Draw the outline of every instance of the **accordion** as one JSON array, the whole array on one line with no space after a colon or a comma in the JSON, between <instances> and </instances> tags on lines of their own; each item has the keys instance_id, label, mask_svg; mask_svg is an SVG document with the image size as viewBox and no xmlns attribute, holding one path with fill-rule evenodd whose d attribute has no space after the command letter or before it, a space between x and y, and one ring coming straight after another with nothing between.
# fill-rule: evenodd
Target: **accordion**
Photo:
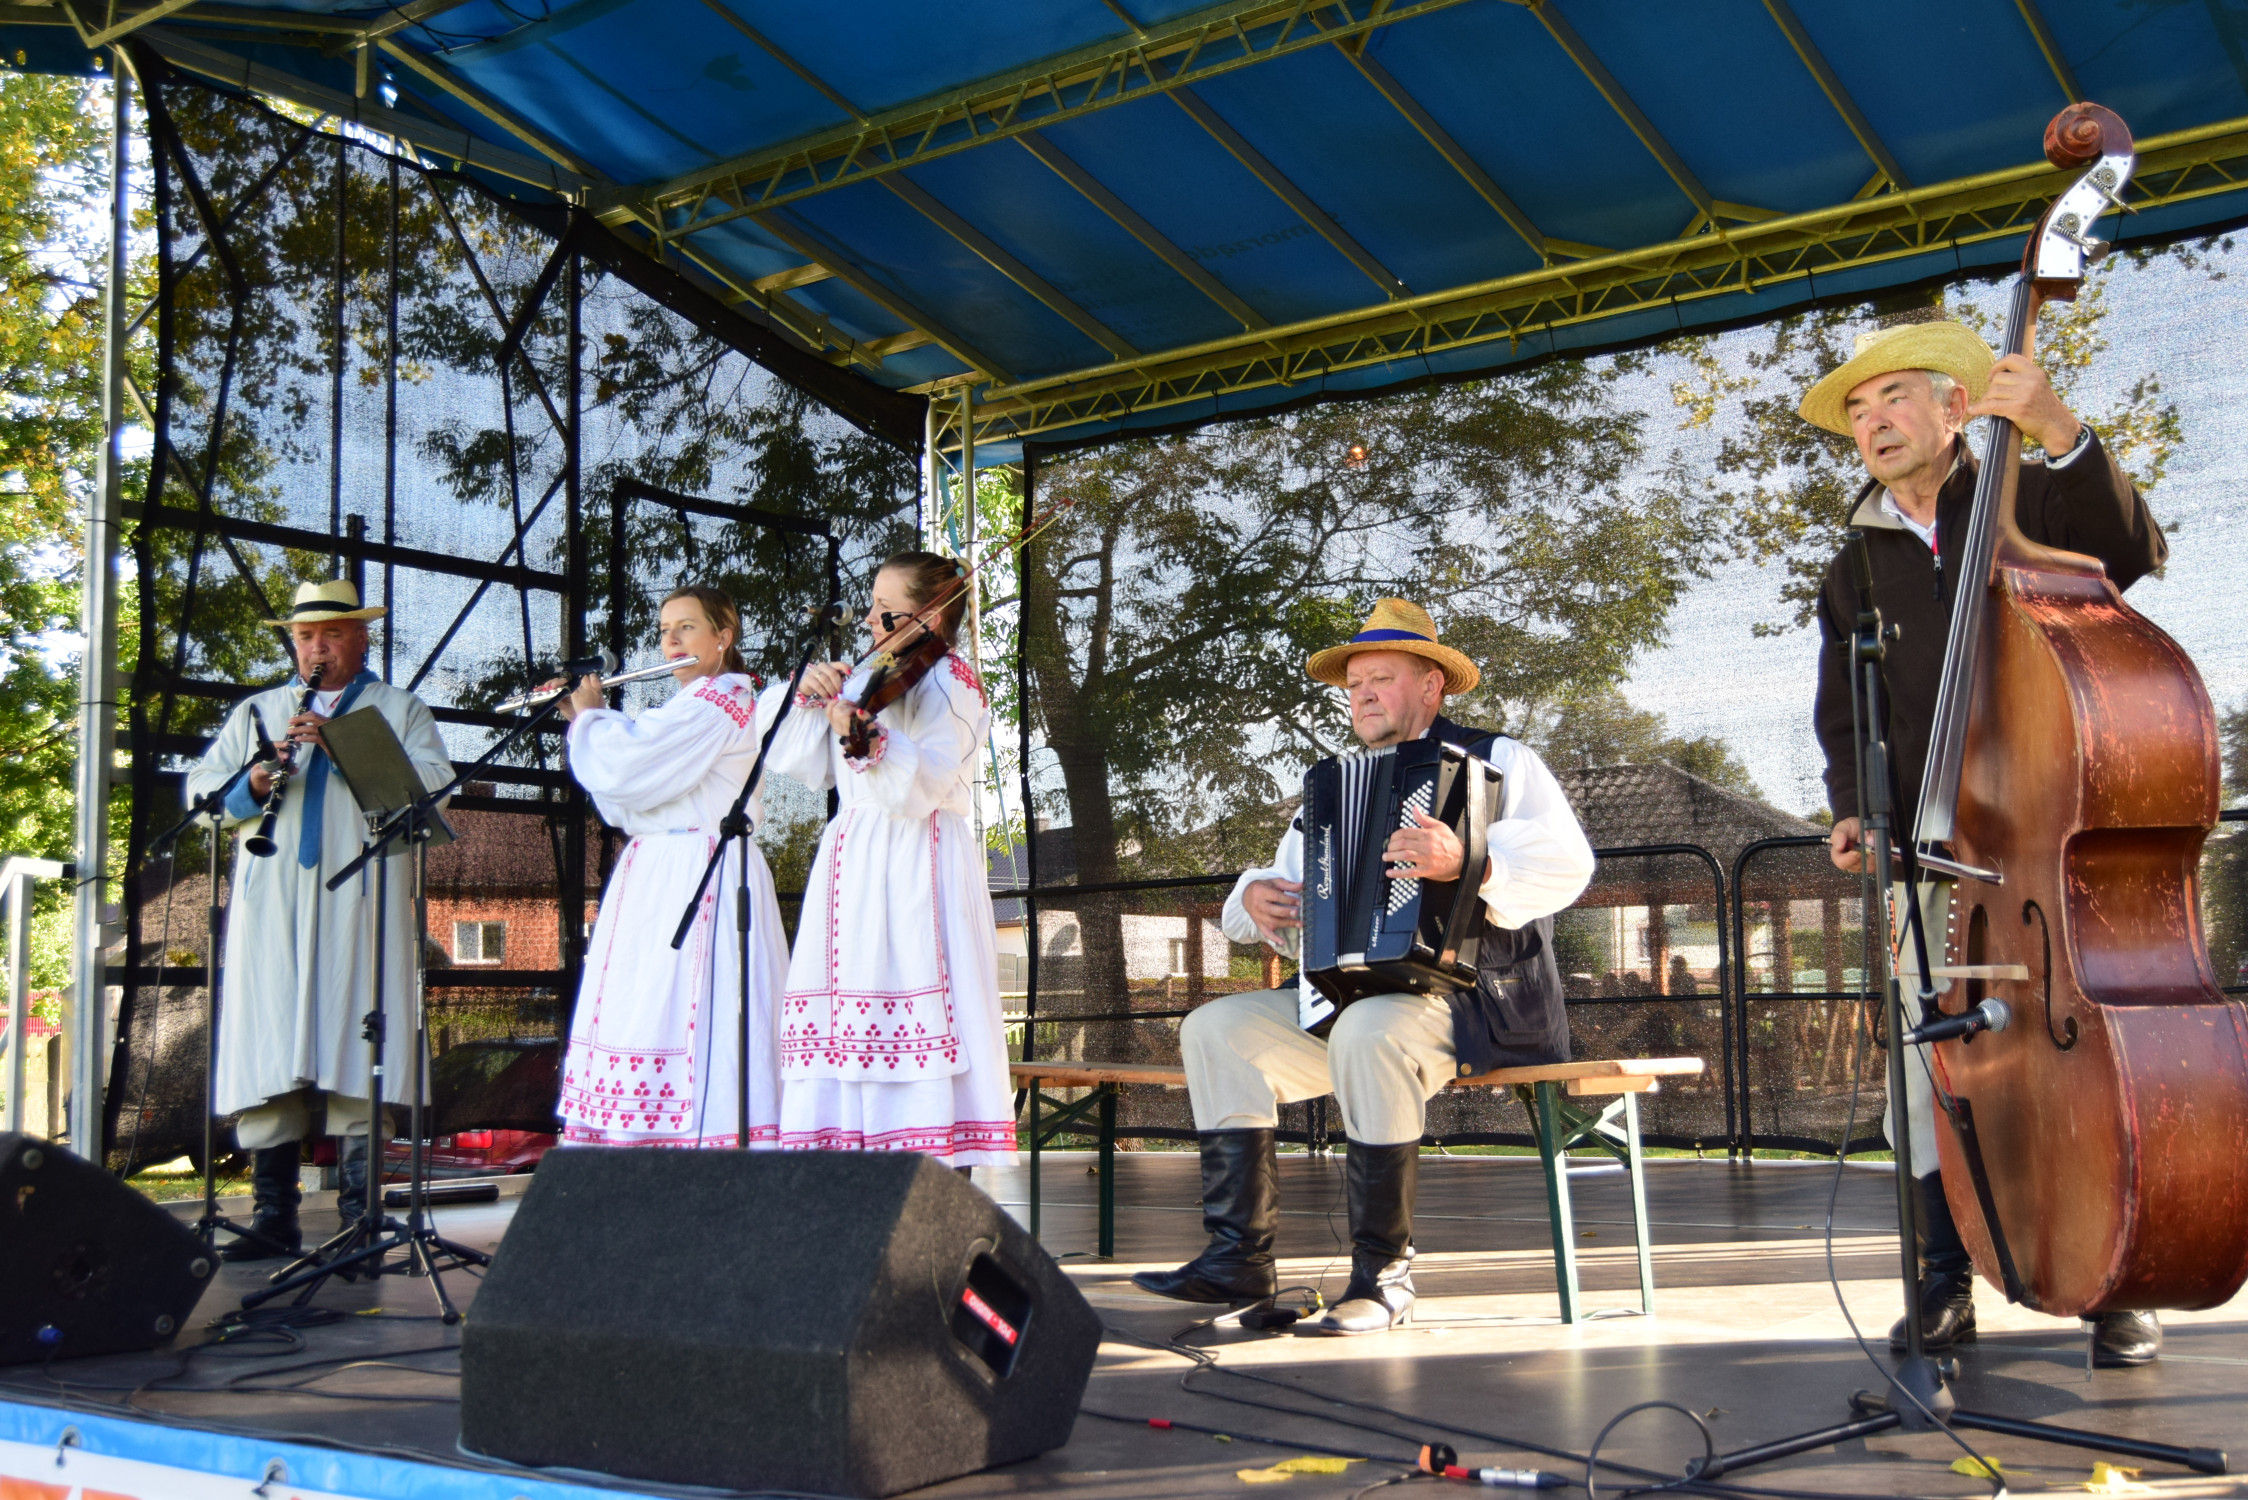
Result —
<instances>
[{"instance_id":1,"label":"accordion","mask_svg":"<svg viewBox=\"0 0 2248 1500\"><path fill-rule=\"evenodd\" d=\"M1300 1017L1305 1030L1322 1036L1341 1007L1371 995L1408 992L1440 995L1475 985L1480 917L1477 899L1486 858L1489 823L1503 799L1503 777L1491 764L1451 743L1425 739L1318 761L1306 774L1300 815L1303 856ZM1462 878L1444 883L1390 875L1382 854L1392 831L1416 827L1415 811L1449 825L1463 844Z\"/></svg>"}]
</instances>

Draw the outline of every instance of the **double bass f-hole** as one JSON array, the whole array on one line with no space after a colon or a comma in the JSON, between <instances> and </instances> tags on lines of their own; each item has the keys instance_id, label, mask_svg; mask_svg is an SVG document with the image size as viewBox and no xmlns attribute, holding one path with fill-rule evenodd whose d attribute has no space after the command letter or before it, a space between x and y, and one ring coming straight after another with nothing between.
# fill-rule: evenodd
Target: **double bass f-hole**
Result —
<instances>
[{"instance_id":1,"label":"double bass f-hole","mask_svg":"<svg viewBox=\"0 0 2248 1500\"><path fill-rule=\"evenodd\" d=\"M2079 1025L2074 1017L2065 1017L2062 1027L2056 1030L2053 1023L2052 1004L2052 956L2050 930L2044 914L2036 901L2030 900L2023 904L2022 922L2026 927L2034 920L2040 935L2042 960L2040 978L2045 1024L2048 1036L2058 1051L2072 1050L2079 1039Z\"/></svg>"}]
</instances>

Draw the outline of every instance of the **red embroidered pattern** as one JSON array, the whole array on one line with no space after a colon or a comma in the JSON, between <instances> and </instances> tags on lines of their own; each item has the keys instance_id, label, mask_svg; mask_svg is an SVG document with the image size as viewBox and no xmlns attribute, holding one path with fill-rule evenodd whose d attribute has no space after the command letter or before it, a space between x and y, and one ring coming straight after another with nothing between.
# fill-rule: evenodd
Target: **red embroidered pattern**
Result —
<instances>
[{"instance_id":1,"label":"red embroidered pattern","mask_svg":"<svg viewBox=\"0 0 2248 1500\"><path fill-rule=\"evenodd\" d=\"M886 728L878 722L870 730L871 749L869 755L861 759L844 755L845 763L855 772L863 774L880 763L885 753L888 735Z\"/></svg>"},{"instance_id":2,"label":"red embroidered pattern","mask_svg":"<svg viewBox=\"0 0 2248 1500\"><path fill-rule=\"evenodd\" d=\"M599 974L590 983L591 1015L583 1036L571 1037L557 1108L565 1123L565 1139L607 1143L714 1144L718 1137L697 1137L687 1132L695 1116L698 1093L691 1049L627 1051L605 1046L598 1039L617 936L613 923L605 935ZM704 973L717 898L706 895L694 929L694 941L683 972ZM626 889L642 840L630 840L612 888ZM698 996L689 1008L687 1026L690 1037L700 1028L704 997ZM631 1141L611 1133L661 1130L677 1132L669 1142L657 1136ZM685 1074L676 1083L665 1077L666 1067L677 1067ZM716 844L706 837L706 852Z\"/></svg>"},{"instance_id":3,"label":"red embroidered pattern","mask_svg":"<svg viewBox=\"0 0 2248 1500\"><path fill-rule=\"evenodd\" d=\"M870 1135L834 1127L805 1132L783 1132L779 1141L783 1150L809 1150L916 1151L940 1157L971 1151L1015 1151L1017 1130L1013 1121L966 1121L947 1124L910 1127Z\"/></svg>"},{"instance_id":4,"label":"red embroidered pattern","mask_svg":"<svg viewBox=\"0 0 2248 1500\"><path fill-rule=\"evenodd\" d=\"M745 706L740 700L739 690L720 686L716 679L705 679L693 692L692 696L715 705L727 713L739 727L749 727L753 712L753 706Z\"/></svg>"},{"instance_id":5,"label":"red embroidered pattern","mask_svg":"<svg viewBox=\"0 0 2248 1500\"><path fill-rule=\"evenodd\" d=\"M942 925L941 893L937 880L941 835L937 815L928 818L934 947L938 971L936 984L911 991L844 991L840 986L838 950L842 926L839 905L845 847L856 812L854 807L833 825L833 842L829 850L822 957L826 983L820 990L790 990L783 996L779 1048L781 1069L809 1068L819 1063L871 1072L879 1063L888 1076L911 1077L914 1073L901 1070L901 1061L925 1071L932 1056L954 1065L960 1058ZM935 1035L911 1015L910 1001L941 994L945 1007L945 1031Z\"/></svg>"},{"instance_id":6,"label":"red embroidered pattern","mask_svg":"<svg viewBox=\"0 0 2248 1500\"><path fill-rule=\"evenodd\" d=\"M946 658L952 674L957 680L975 692L980 703L988 708L988 698L980 682L966 661L956 654L951 654Z\"/></svg>"}]
</instances>

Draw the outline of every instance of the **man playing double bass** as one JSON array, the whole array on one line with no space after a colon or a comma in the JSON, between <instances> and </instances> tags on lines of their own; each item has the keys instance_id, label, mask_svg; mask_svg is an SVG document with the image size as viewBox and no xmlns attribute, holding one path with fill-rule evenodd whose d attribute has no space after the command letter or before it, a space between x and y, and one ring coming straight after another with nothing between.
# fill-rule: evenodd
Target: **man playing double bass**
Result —
<instances>
[{"instance_id":1,"label":"man playing double bass","mask_svg":"<svg viewBox=\"0 0 2248 1500\"><path fill-rule=\"evenodd\" d=\"M2021 469L2015 515L2028 540L2097 558L2120 590L2163 565L2168 547L2145 502L2090 428L2069 411L2036 363L2019 354L2000 359L1965 325L1947 320L1904 324L1860 336L1852 358L1812 387L1798 410L1813 425L1853 438L1870 475L1847 522L1865 535L1874 604L1897 633L1886 654L1887 727L1898 792L1895 827L1907 827L1915 810L1929 752L1952 605L1964 583L1950 563L1950 539L1967 535L1978 464L1962 433L1970 417L2007 418L2048 456ZM1906 1059L1905 1116L1917 1178L1922 1272L1919 1290L1928 1349L1940 1349L1975 1338L1972 1264L1950 1211L1939 1170L1928 1046ZM1835 821L1829 847L1835 866L1854 873L1864 867L1852 695L1851 634L1861 605L1850 559L1839 553L1826 572L1820 603L1823 643L1815 716ZM2157 1357L2161 1333L2152 1313L2118 1311L2098 1315L2094 1358L2103 1367L2144 1364ZM1944 953L1950 885L1923 883L1920 903L1932 962ZM1891 896L1897 917L1898 969L1910 981L1919 971L1903 929L1902 885ZM1884 1132L1896 1141L1895 1100L1891 1100ZM1890 1335L1893 1350L1905 1349L1902 1321Z\"/></svg>"}]
</instances>

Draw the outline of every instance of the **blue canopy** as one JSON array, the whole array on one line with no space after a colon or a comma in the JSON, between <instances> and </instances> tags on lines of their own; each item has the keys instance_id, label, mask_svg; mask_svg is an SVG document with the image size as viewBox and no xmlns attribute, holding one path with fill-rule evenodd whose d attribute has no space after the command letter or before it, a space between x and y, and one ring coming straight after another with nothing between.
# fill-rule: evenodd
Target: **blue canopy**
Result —
<instances>
[{"instance_id":1,"label":"blue canopy","mask_svg":"<svg viewBox=\"0 0 2248 1500\"><path fill-rule=\"evenodd\" d=\"M87 45L130 36L179 67L337 113L546 202L565 197L813 355L882 387L929 396L947 447L971 411L984 459L1012 458L1024 439L1066 445L1494 369L1556 352L1606 349L2007 262L2063 178L2040 160L2039 135L2058 108L2089 97L2122 113L2143 148L2125 240L2207 231L2248 214L2248 10L2234 0L2173 4L2078 0L1901 0L1876 8L1768 0L1393 0L1035 0L971 7L874 0L839 7L760 0L419 0L376 8L344 0L116 7L113 0L70 0L71 8L0 10L0 55L39 67L84 66Z\"/></svg>"}]
</instances>

